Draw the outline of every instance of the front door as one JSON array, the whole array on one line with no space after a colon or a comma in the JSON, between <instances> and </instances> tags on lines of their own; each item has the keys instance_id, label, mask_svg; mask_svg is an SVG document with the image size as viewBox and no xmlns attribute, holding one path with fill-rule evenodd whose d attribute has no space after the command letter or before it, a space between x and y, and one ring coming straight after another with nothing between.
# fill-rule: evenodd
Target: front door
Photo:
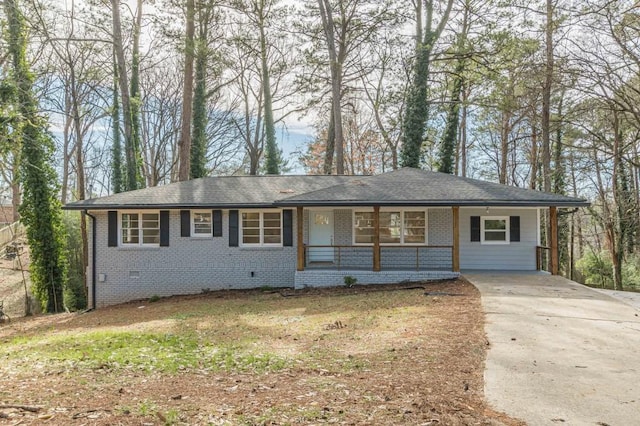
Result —
<instances>
[{"instance_id":1,"label":"front door","mask_svg":"<svg viewBox=\"0 0 640 426\"><path fill-rule=\"evenodd\" d=\"M333 211L325 210L320 210L316 211L312 210L309 213L309 245L313 246L308 249L308 262L334 262L334 254L333 243ZM326 247L312 247L314 246L328 246Z\"/></svg>"}]
</instances>

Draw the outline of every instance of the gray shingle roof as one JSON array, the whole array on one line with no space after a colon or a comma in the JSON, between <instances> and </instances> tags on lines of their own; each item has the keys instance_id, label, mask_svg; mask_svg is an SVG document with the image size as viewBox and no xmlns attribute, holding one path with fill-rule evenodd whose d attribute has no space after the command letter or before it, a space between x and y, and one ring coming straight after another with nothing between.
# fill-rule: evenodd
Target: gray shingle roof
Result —
<instances>
[{"instance_id":1,"label":"gray shingle roof","mask_svg":"<svg viewBox=\"0 0 640 426\"><path fill-rule=\"evenodd\" d=\"M588 202L582 199L515 187L441 173L409 168L404 168L398 170L370 177L363 177L334 186L290 197L275 203L282 206L306 205L310 206L377 205L463 206L555 206L569 207L588 206Z\"/></svg>"},{"instance_id":2,"label":"gray shingle roof","mask_svg":"<svg viewBox=\"0 0 640 426\"><path fill-rule=\"evenodd\" d=\"M67 204L64 209L79 210L154 208L240 208L280 206L346 206L350 205L447 206L548 206L569 207L588 206L588 202L583 199L568 197L434 172L405 168L374 176L237 176L204 178L107 196Z\"/></svg>"},{"instance_id":3,"label":"gray shingle roof","mask_svg":"<svg viewBox=\"0 0 640 426\"><path fill-rule=\"evenodd\" d=\"M272 207L274 202L285 198L343 183L356 178L352 176L288 176L237 176L211 177L192 180L116 194L104 197L80 201L67 204L64 208L72 210L81 210L88 209L93 210L121 208L135 209L144 208L192 208L205 207L209 208L260 207Z\"/></svg>"}]
</instances>

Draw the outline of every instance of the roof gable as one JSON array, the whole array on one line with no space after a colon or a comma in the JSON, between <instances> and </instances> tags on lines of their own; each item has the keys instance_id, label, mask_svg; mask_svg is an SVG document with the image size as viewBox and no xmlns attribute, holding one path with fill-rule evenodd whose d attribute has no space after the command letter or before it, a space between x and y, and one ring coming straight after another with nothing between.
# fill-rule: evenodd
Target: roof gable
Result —
<instances>
[{"instance_id":1,"label":"roof gable","mask_svg":"<svg viewBox=\"0 0 640 426\"><path fill-rule=\"evenodd\" d=\"M510 186L436 172L410 168L404 168L374 176L356 179L331 187L286 198L276 204L281 205L408 205L439 206L463 205L538 206L584 206L589 205L585 200L566 196Z\"/></svg>"}]
</instances>

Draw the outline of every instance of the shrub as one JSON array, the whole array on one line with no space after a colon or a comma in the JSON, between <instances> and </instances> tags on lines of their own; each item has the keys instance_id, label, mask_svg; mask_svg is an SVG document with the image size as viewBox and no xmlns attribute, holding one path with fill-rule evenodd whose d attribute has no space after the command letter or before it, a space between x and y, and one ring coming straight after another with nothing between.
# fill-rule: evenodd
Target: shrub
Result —
<instances>
[{"instance_id":1,"label":"shrub","mask_svg":"<svg viewBox=\"0 0 640 426\"><path fill-rule=\"evenodd\" d=\"M609 253L605 251L598 253L589 250L582 258L577 261L576 266L577 268L585 278L585 284L601 287L613 287L613 272L611 259Z\"/></svg>"},{"instance_id":2,"label":"shrub","mask_svg":"<svg viewBox=\"0 0 640 426\"><path fill-rule=\"evenodd\" d=\"M344 278L344 282L347 287L351 287L357 283L357 278L350 276L345 276Z\"/></svg>"}]
</instances>

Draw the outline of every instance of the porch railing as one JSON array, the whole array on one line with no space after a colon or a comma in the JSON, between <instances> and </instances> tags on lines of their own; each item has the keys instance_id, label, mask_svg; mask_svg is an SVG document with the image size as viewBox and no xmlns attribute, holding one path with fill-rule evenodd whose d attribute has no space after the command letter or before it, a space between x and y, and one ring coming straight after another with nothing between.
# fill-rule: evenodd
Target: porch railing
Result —
<instances>
[{"instance_id":1,"label":"porch railing","mask_svg":"<svg viewBox=\"0 0 640 426\"><path fill-rule=\"evenodd\" d=\"M394 246L380 245L380 265L382 270L452 270L453 246L447 245L410 245ZM304 245L305 267L316 269L348 269L369 270L373 269L373 246L335 245Z\"/></svg>"},{"instance_id":2,"label":"porch railing","mask_svg":"<svg viewBox=\"0 0 640 426\"><path fill-rule=\"evenodd\" d=\"M536 269L540 271L540 270L544 270L548 271L549 269L548 264L549 266L550 247L542 246L536 246Z\"/></svg>"}]
</instances>

